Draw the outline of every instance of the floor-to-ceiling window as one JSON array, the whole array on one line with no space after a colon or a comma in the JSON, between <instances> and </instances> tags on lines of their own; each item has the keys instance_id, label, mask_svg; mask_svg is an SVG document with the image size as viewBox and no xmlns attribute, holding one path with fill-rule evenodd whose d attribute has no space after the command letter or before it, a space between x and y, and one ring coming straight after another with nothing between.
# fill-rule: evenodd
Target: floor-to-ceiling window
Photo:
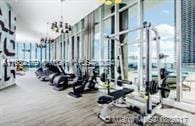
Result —
<instances>
[{"instance_id":1,"label":"floor-to-ceiling window","mask_svg":"<svg viewBox=\"0 0 195 126\"><path fill-rule=\"evenodd\" d=\"M16 45L16 60L22 61L25 66L29 68L36 67L38 67L38 65L37 61L40 61L40 51L37 51L41 48L38 48L36 43L31 43L17 42Z\"/></svg>"},{"instance_id":2,"label":"floor-to-ceiling window","mask_svg":"<svg viewBox=\"0 0 195 126\"><path fill-rule=\"evenodd\" d=\"M60 42L60 60L62 60L62 55L63 51L62 47L63 49L62 42Z\"/></svg>"},{"instance_id":3,"label":"floor-to-ceiling window","mask_svg":"<svg viewBox=\"0 0 195 126\"><path fill-rule=\"evenodd\" d=\"M15 58L18 59L18 55L19 51L18 46L20 44L16 43L16 47L15 51L16 53Z\"/></svg>"},{"instance_id":4,"label":"floor-to-ceiling window","mask_svg":"<svg viewBox=\"0 0 195 126\"><path fill-rule=\"evenodd\" d=\"M63 55L64 67L66 67L66 47L67 45L65 35L64 33L63 38Z\"/></svg>"},{"instance_id":5,"label":"floor-to-ceiling window","mask_svg":"<svg viewBox=\"0 0 195 126\"><path fill-rule=\"evenodd\" d=\"M35 67L37 65L36 60L37 62L36 57L36 45L37 44L33 43L31 45L31 67Z\"/></svg>"},{"instance_id":6,"label":"floor-to-ceiling window","mask_svg":"<svg viewBox=\"0 0 195 126\"><path fill-rule=\"evenodd\" d=\"M113 35L111 34L114 34L115 30L115 17L114 13L115 9L115 5L113 4L109 6L104 5L103 8L103 21L104 31L103 35L104 39L104 61L106 61L110 63L111 63L110 72L112 73L110 73L112 78L114 78L115 72L113 62L115 58L115 48L114 44L115 46L114 40L109 40L108 41L107 36Z\"/></svg>"},{"instance_id":7,"label":"floor-to-ceiling window","mask_svg":"<svg viewBox=\"0 0 195 126\"><path fill-rule=\"evenodd\" d=\"M55 40L52 44L51 42L51 53L52 51L51 56L51 60L54 61L55 59Z\"/></svg>"},{"instance_id":8,"label":"floor-to-ceiling window","mask_svg":"<svg viewBox=\"0 0 195 126\"><path fill-rule=\"evenodd\" d=\"M93 31L95 31L94 36L93 51L93 59L97 61L101 60L100 59L100 54L101 50L100 43L100 23L99 25L100 21L100 9L97 9L95 12L95 27L94 25L95 30Z\"/></svg>"},{"instance_id":9,"label":"floor-to-ceiling window","mask_svg":"<svg viewBox=\"0 0 195 126\"><path fill-rule=\"evenodd\" d=\"M83 33L78 33L77 38L78 45L77 45L79 50L78 51L78 56L80 60L82 57L82 48L83 50L82 45L82 40L81 36L82 38L81 34Z\"/></svg>"},{"instance_id":10,"label":"floor-to-ceiling window","mask_svg":"<svg viewBox=\"0 0 195 126\"><path fill-rule=\"evenodd\" d=\"M45 62L46 56L46 46L45 45L47 44L43 43L43 48L41 49L42 51L42 62Z\"/></svg>"},{"instance_id":11,"label":"floor-to-ceiling window","mask_svg":"<svg viewBox=\"0 0 195 126\"><path fill-rule=\"evenodd\" d=\"M76 59L75 58L74 56L75 56L74 50L75 51L74 49L75 43L74 39L75 41L74 37L74 35L71 39L72 43L72 45L71 49L72 53L71 52L72 56L72 60Z\"/></svg>"},{"instance_id":12,"label":"floor-to-ceiling window","mask_svg":"<svg viewBox=\"0 0 195 126\"><path fill-rule=\"evenodd\" d=\"M70 42L71 44L71 39L69 38L67 38L67 59L70 63L71 58L72 60L71 53L71 46Z\"/></svg>"},{"instance_id":13,"label":"floor-to-ceiling window","mask_svg":"<svg viewBox=\"0 0 195 126\"><path fill-rule=\"evenodd\" d=\"M18 56L16 56L18 60L22 60L23 62L24 58L23 50L24 48L24 44L22 43L17 43L18 47L17 45L18 49L16 50L18 50L16 55Z\"/></svg>"},{"instance_id":14,"label":"floor-to-ceiling window","mask_svg":"<svg viewBox=\"0 0 195 126\"><path fill-rule=\"evenodd\" d=\"M100 33L99 29L100 25L98 24L96 24L95 27L95 33L94 40L94 44L93 48L94 46L93 58L98 61L100 60L100 49L101 51L100 44Z\"/></svg>"},{"instance_id":15,"label":"floor-to-ceiling window","mask_svg":"<svg viewBox=\"0 0 195 126\"><path fill-rule=\"evenodd\" d=\"M77 28L78 35L77 35L79 38L79 57L81 60L82 56L82 52L84 49L83 47L82 49L83 41L83 35L82 37L83 33L82 21L79 21Z\"/></svg>"},{"instance_id":16,"label":"floor-to-ceiling window","mask_svg":"<svg viewBox=\"0 0 195 126\"><path fill-rule=\"evenodd\" d=\"M39 60L39 64L40 66L41 54L41 47L40 49L37 43L36 46L37 52L36 50L37 54L36 53L37 57L38 62Z\"/></svg>"},{"instance_id":17,"label":"floor-to-ceiling window","mask_svg":"<svg viewBox=\"0 0 195 126\"><path fill-rule=\"evenodd\" d=\"M50 53L49 55L50 51L50 43L47 43L46 46L46 61L50 61Z\"/></svg>"},{"instance_id":18,"label":"floor-to-ceiling window","mask_svg":"<svg viewBox=\"0 0 195 126\"><path fill-rule=\"evenodd\" d=\"M75 45L77 45L76 50L77 48L76 53L78 60L80 57L79 53L80 51L80 36L77 35L77 39L75 40L77 40L77 44Z\"/></svg>"},{"instance_id":19,"label":"floor-to-ceiling window","mask_svg":"<svg viewBox=\"0 0 195 126\"><path fill-rule=\"evenodd\" d=\"M131 30L137 27L137 11L138 9L136 0L131 0L129 1L123 1L119 6L119 33L121 33L119 37L120 43L123 43L123 46L119 46L121 47L123 63L124 79L129 79L127 80L133 81L134 84L136 84L136 80L138 79L138 73L137 69L138 61L138 46L137 35L137 31L130 32L127 30Z\"/></svg>"},{"instance_id":20,"label":"floor-to-ceiling window","mask_svg":"<svg viewBox=\"0 0 195 126\"><path fill-rule=\"evenodd\" d=\"M30 54L31 56L30 52L31 54L30 43L24 43L25 45L25 49L23 50L25 55L25 59L24 62L25 60L25 65L29 67L30 66L29 62L30 64Z\"/></svg>"}]
</instances>

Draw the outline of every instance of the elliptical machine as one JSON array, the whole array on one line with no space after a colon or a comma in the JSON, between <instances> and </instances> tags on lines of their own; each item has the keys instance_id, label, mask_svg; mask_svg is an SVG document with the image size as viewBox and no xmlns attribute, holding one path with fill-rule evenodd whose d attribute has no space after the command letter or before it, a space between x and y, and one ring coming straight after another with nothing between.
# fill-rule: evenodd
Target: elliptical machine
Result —
<instances>
[{"instance_id":1,"label":"elliptical machine","mask_svg":"<svg viewBox=\"0 0 195 126\"><path fill-rule=\"evenodd\" d=\"M40 80L43 81L49 81L49 79L50 81L49 76L54 73L59 73L59 69L56 67L57 66L50 63L45 63L44 67L38 68L35 72L35 73Z\"/></svg>"},{"instance_id":2,"label":"elliptical machine","mask_svg":"<svg viewBox=\"0 0 195 126\"><path fill-rule=\"evenodd\" d=\"M56 66L58 69L58 71L50 75L49 76L49 81L50 81L49 85L54 86L54 79L59 76L63 75L67 77L69 81L72 81L74 77L75 79L75 74L71 74L65 73L65 72L61 64L57 64Z\"/></svg>"},{"instance_id":3,"label":"elliptical machine","mask_svg":"<svg viewBox=\"0 0 195 126\"><path fill-rule=\"evenodd\" d=\"M50 82L52 82L53 88L53 89L57 91L61 91L67 88L72 84L70 83L75 83L74 78L75 78L75 74L71 74L65 73L65 72L61 64L59 65L58 66L61 72L59 75L59 73L55 74L52 74L54 75L50 77L54 80L52 81L51 79Z\"/></svg>"},{"instance_id":4,"label":"elliptical machine","mask_svg":"<svg viewBox=\"0 0 195 126\"><path fill-rule=\"evenodd\" d=\"M73 89L73 91L68 93L70 94L69 95L74 97L77 98L81 97L82 95L82 94L93 91L97 91L98 90L95 86L97 82L97 73L98 75L97 68L98 68L97 64L90 64L89 60L84 60L83 63L79 64L78 63L78 67L82 68L81 67L81 66L87 68L84 71L84 72L78 80L78 82L72 85ZM89 71L88 69L89 67L93 67L92 71L92 75L90 77L89 75ZM86 86L87 85L89 86Z\"/></svg>"}]
</instances>

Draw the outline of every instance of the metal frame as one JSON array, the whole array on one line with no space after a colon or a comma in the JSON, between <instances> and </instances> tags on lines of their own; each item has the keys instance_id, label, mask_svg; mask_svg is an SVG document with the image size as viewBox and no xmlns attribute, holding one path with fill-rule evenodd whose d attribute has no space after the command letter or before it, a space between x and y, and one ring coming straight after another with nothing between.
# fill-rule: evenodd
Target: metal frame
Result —
<instances>
[{"instance_id":1,"label":"metal frame","mask_svg":"<svg viewBox=\"0 0 195 126\"><path fill-rule=\"evenodd\" d=\"M137 4L140 0L133 0L135 1L133 1L126 6L118 10L119 13L126 10L127 9L128 9L132 7ZM141 0L142 1L144 0Z\"/></svg>"},{"instance_id":2,"label":"metal frame","mask_svg":"<svg viewBox=\"0 0 195 126\"><path fill-rule=\"evenodd\" d=\"M139 50L138 65L138 91L142 90L143 82L143 73L142 75L143 71L143 30L139 30L137 33L138 38L140 38L138 44L139 42ZM137 22L140 27L143 22L143 0L138 0L138 12L137 21L139 22Z\"/></svg>"},{"instance_id":3,"label":"metal frame","mask_svg":"<svg viewBox=\"0 0 195 126\"><path fill-rule=\"evenodd\" d=\"M182 52L181 47L182 49L182 42L181 44L182 37L181 39L182 35L181 20L181 0L175 0L176 6L175 12L176 14L175 13L176 17L176 27L175 31L176 31L175 35L176 39L175 38L176 42L176 65L177 81L176 79L177 83L177 101L181 101L182 91Z\"/></svg>"},{"instance_id":4,"label":"metal frame","mask_svg":"<svg viewBox=\"0 0 195 126\"><path fill-rule=\"evenodd\" d=\"M120 65L116 63L118 63L119 63L117 57L118 59L119 54L121 50L119 52L118 47L119 46L121 46L119 44L117 40L118 40L119 40L119 35L114 36L116 37L114 38L117 39L116 41L115 39L115 64L116 64L114 70L115 68L115 83L117 83L117 78L119 75L117 71L117 67ZM115 4L115 25L114 23L115 26L115 30L114 28L115 34L116 34L120 33L119 32L119 26L120 28L119 23L119 5L117 4ZM122 79L124 79L124 75L123 68L121 68L121 75ZM121 62L120 60L120 64L124 64ZM120 58L121 60L121 57Z\"/></svg>"}]
</instances>

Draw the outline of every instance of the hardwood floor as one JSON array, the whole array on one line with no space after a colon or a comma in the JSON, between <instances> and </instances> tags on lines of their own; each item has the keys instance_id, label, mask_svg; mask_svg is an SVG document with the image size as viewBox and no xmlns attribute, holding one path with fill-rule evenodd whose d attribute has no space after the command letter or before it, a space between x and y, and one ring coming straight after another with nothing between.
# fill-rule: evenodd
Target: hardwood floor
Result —
<instances>
[{"instance_id":1,"label":"hardwood floor","mask_svg":"<svg viewBox=\"0 0 195 126\"><path fill-rule=\"evenodd\" d=\"M117 123L106 124L97 117L100 110L100 106L98 106L97 102L97 93L89 94L85 94L82 98L76 99L67 94L72 90L71 88L64 91L58 92L52 89L52 87L48 85L48 82L41 82L38 80L33 72L26 72L26 75L22 76L17 76L16 86L11 87L4 90L0 91L0 126L108 126L118 126L122 124L126 126L137 126L131 122L133 120L126 120L123 122L119 122L124 120L121 120ZM119 108L113 107L111 115L113 117L126 117L122 119L132 119L135 115L135 113L130 112L126 109ZM189 115L179 111L179 110L168 109L158 113L161 115L170 116L180 115L178 116L184 115L192 120L191 126L195 125L194 119L194 115ZM161 125L159 121L156 125ZM170 113L174 113L173 115Z\"/></svg>"},{"instance_id":2,"label":"hardwood floor","mask_svg":"<svg viewBox=\"0 0 195 126\"><path fill-rule=\"evenodd\" d=\"M100 109L96 101L97 99L97 94L85 94L82 98L76 99L66 94L72 90L70 89L61 92L57 92L50 87L47 82L40 82L35 76L33 72L28 72L23 76L18 76L16 82L17 85L9 88L5 90L0 91L0 126L102 126L106 125L97 117L97 115ZM120 109L120 112L116 107L113 111L113 114L119 115L128 114L128 110ZM116 124L107 124L110 125L118 125Z\"/></svg>"}]
</instances>

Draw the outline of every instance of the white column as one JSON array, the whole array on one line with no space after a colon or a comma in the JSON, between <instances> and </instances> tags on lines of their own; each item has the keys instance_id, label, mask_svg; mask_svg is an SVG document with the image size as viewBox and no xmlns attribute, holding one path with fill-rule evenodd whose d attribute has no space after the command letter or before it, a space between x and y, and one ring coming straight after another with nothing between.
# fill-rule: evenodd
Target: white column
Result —
<instances>
[{"instance_id":1,"label":"white column","mask_svg":"<svg viewBox=\"0 0 195 126\"><path fill-rule=\"evenodd\" d=\"M99 25L100 29L100 51L101 49L100 56L100 61L103 61L104 59L104 29L103 14L103 9L104 11L103 6L101 6L99 10L100 22L100 27ZM101 66L100 69L100 75L103 71L103 69Z\"/></svg>"},{"instance_id":2,"label":"white column","mask_svg":"<svg viewBox=\"0 0 195 126\"><path fill-rule=\"evenodd\" d=\"M115 4L115 33L113 33L117 35L115 37L117 40L116 39L115 42L115 65L116 63L115 68L115 79L116 81L114 82L117 82L117 78L119 75L117 71L117 67L119 66L119 62L117 57L119 56L119 50L120 42L118 41L116 41L119 40L119 34L118 36L119 30L119 5L117 4ZM122 79L124 79L124 73L121 73ZM124 71L122 66L121 71ZM125 65L122 63L120 63L120 65Z\"/></svg>"},{"instance_id":3,"label":"white column","mask_svg":"<svg viewBox=\"0 0 195 126\"><path fill-rule=\"evenodd\" d=\"M74 40L74 57L77 58L78 58L77 51L78 50L77 47L77 31L75 27ZM76 28L76 25L75 26Z\"/></svg>"},{"instance_id":4,"label":"white column","mask_svg":"<svg viewBox=\"0 0 195 126\"><path fill-rule=\"evenodd\" d=\"M138 56L138 90L139 92L142 88L143 84L143 30L139 30L137 33L138 43L139 43L138 50L139 55ZM137 25L138 27L142 25L143 23L143 0L138 0L138 5L137 7L138 11L137 15L138 13L137 18Z\"/></svg>"},{"instance_id":5,"label":"white column","mask_svg":"<svg viewBox=\"0 0 195 126\"><path fill-rule=\"evenodd\" d=\"M182 38L182 34L181 19L181 15L182 17L181 12L182 14L181 9L182 1L180 0L175 0L176 4L176 27L175 31L176 39L176 70L177 76L176 74L177 80L177 101L181 101L182 85L182 40L181 42Z\"/></svg>"},{"instance_id":6,"label":"white column","mask_svg":"<svg viewBox=\"0 0 195 126\"><path fill-rule=\"evenodd\" d=\"M100 60L101 62L104 58L104 28L103 15L103 9L104 11L103 6L101 6L99 10L100 20L100 51L101 49L100 56Z\"/></svg>"}]
</instances>

